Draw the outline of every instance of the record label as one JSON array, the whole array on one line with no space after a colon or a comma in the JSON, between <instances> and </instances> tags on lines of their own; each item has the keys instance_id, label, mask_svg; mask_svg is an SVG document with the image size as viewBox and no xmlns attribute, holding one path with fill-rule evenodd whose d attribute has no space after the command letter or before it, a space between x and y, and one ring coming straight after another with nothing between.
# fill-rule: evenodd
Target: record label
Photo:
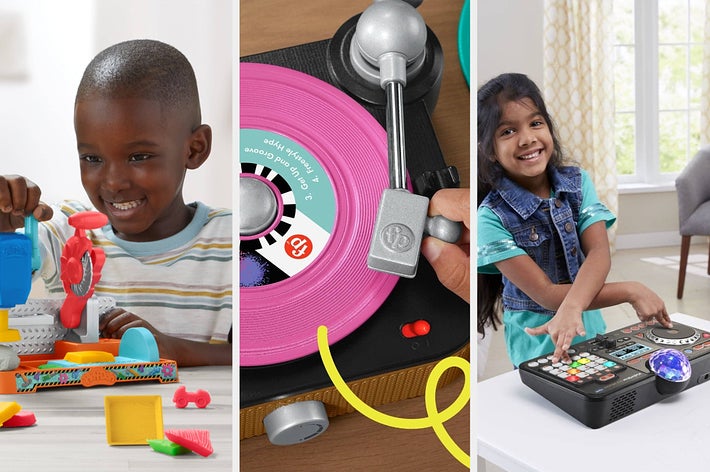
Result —
<instances>
[{"instance_id":1,"label":"record label","mask_svg":"<svg viewBox=\"0 0 710 472\"><path fill-rule=\"evenodd\" d=\"M253 287L279 282L295 275L306 268L325 248L332 231L335 219L335 199L332 184L324 169L310 153L296 142L278 133L254 129L240 129L240 180L255 179L265 183L274 194L278 203L278 208L267 230L253 235L241 235L240 258L240 287ZM241 198L251 204L251 195L245 195Z\"/></svg>"}]
</instances>

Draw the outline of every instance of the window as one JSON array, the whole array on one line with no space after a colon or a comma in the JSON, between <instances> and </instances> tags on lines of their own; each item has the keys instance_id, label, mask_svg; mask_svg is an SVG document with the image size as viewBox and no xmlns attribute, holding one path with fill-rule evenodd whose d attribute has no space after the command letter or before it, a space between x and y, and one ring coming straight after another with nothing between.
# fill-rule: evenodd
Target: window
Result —
<instances>
[{"instance_id":1,"label":"window","mask_svg":"<svg viewBox=\"0 0 710 472\"><path fill-rule=\"evenodd\" d=\"M705 11L704 0L614 0L615 60L615 134L619 183L642 183L656 185L671 182L700 145L700 109Z\"/></svg>"}]
</instances>

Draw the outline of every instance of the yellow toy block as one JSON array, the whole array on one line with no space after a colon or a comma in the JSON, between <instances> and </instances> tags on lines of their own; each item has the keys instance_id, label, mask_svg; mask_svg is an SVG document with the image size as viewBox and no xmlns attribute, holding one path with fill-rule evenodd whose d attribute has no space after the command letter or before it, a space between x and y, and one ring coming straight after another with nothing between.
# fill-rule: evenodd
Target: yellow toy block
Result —
<instances>
[{"instance_id":1,"label":"yellow toy block","mask_svg":"<svg viewBox=\"0 0 710 472\"><path fill-rule=\"evenodd\" d=\"M16 342L21 340L21 338L19 330L9 328L9 310L4 308L0 309L0 343L7 343Z\"/></svg>"},{"instance_id":2,"label":"yellow toy block","mask_svg":"<svg viewBox=\"0 0 710 472\"><path fill-rule=\"evenodd\" d=\"M68 352L65 356L63 360L80 364L86 364L108 362L114 362L115 358L113 354L103 351L77 351L73 352Z\"/></svg>"},{"instance_id":3,"label":"yellow toy block","mask_svg":"<svg viewBox=\"0 0 710 472\"><path fill-rule=\"evenodd\" d=\"M161 395L138 395L136 396L105 396L104 403L107 441L109 445L148 445L148 439L160 438L164 437Z\"/></svg>"}]
</instances>

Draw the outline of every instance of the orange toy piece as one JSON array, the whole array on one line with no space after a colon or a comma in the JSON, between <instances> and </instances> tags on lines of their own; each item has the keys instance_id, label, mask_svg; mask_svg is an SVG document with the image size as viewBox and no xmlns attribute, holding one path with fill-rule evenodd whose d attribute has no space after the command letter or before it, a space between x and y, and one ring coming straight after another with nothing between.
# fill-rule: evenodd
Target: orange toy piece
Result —
<instances>
[{"instance_id":1,"label":"orange toy piece","mask_svg":"<svg viewBox=\"0 0 710 472\"><path fill-rule=\"evenodd\" d=\"M114 385L117 380L116 374L101 367L91 367L81 378L80 382L83 387L91 387L99 385L104 385L109 386Z\"/></svg>"},{"instance_id":2,"label":"orange toy piece","mask_svg":"<svg viewBox=\"0 0 710 472\"><path fill-rule=\"evenodd\" d=\"M107 216L99 212L87 211L71 215L68 220L69 224L75 228L75 233L67 242L63 250L60 261L61 265L61 278L67 297L60 311L60 319L64 327L72 329L80 325L82 313L88 300L94 293L94 287L101 277L101 270L105 261L105 254L102 249L93 247L91 240L86 235L85 230L100 228L107 224L108 220Z\"/></svg>"},{"instance_id":3,"label":"orange toy piece","mask_svg":"<svg viewBox=\"0 0 710 472\"><path fill-rule=\"evenodd\" d=\"M178 371L176 362L168 359L158 359L154 361L148 361L143 358L122 357L121 350L126 341L136 337L127 334L133 330L145 330L145 328L130 328L121 340L101 339L96 343L77 343L64 340L54 342L54 353L20 355L20 366L12 371L0 371L0 394L19 394L32 393L46 388L80 386L86 387L152 380L162 383L178 383ZM63 359L72 358L71 352L103 351L115 358L115 362L105 362L97 364L68 364ZM135 348L126 350L131 354L143 352ZM150 351L147 347L142 351Z\"/></svg>"}]
</instances>

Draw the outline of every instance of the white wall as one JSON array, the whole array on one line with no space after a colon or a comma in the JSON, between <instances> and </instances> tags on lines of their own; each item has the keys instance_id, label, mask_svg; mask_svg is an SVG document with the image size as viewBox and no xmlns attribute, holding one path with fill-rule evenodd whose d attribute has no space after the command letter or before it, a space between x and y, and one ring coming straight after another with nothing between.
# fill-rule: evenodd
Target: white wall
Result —
<instances>
[{"instance_id":1,"label":"white wall","mask_svg":"<svg viewBox=\"0 0 710 472\"><path fill-rule=\"evenodd\" d=\"M19 12L23 21L27 54L27 79L0 80L0 136L3 140L0 174L16 173L28 176L42 187L44 201L54 202L64 198L74 198L87 201L79 179L78 162L73 125L73 105L76 88L85 67L94 55L111 44L128 39L147 38L160 40L173 45L185 54L194 67L201 93L203 121L213 128L213 147L211 157L202 168L188 173L185 186L186 201L199 200L218 206L232 206L232 13L230 0L1 0L0 11Z\"/></svg>"},{"instance_id":2,"label":"white wall","mask_svg":"<svg viewBox=\"0 0 710 472\"><path fill-rule=\"evenodd\" d=\"M477 48L477 74L478 86L501 73L514 72L527 74L541 89L543 85L543 55L542 42L543 20L543 0L480 0L473 3L477 5L477 26L473 31Z\"/></svg>"}]
</instances>

